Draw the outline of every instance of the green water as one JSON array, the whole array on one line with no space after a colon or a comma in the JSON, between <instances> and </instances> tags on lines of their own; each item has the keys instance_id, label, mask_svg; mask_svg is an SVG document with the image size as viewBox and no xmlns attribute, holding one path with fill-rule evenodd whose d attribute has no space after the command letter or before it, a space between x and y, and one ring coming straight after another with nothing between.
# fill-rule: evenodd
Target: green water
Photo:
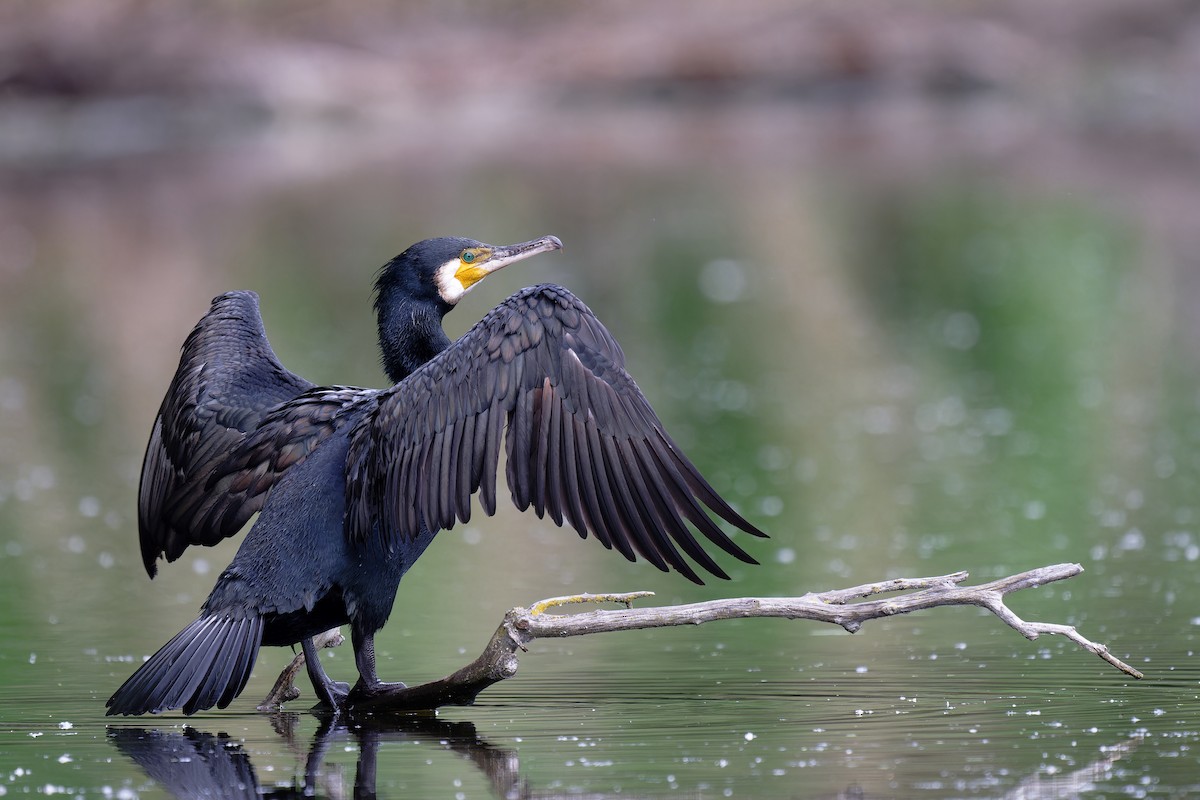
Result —
<instances>
[{"instance_id":1,"label":"green water","mask_svg":"<svg viewBox=\"0 0 1200 800\"><path fill-rule=\"evenodd\" d=\"M307 786L320 797L377 791L380 797L814 797L1185 796L1200 790L1198 705L1200 401L1194 320L1200 290L1138 215L1068 186L1027 185L999 171L934 165L918 177L880 181L848 157L812 166L768 150L727 165L681 146L662 157L628 162L549 148L538 162L509 153L446 159L431 151L289 178L227 158L122 164L8 181L0 300L0 796L187 797L240 780L252 794ZM260 291L268 334L285 365L316 382L380 385L368 291L377 265L414 240L442 233L505 243L555 233L568 248L491 277L447 321L458 333L515 288L543 280L564 283L587 301L625 346L631 370L672 433L715 484L773 538L741 542L763 565L730 565L733 582L694 587L509 509L443 534L402 586L393 619L378 638L382 677L410 681L438 678L476 656L506 608L569 592L653 589L662 604L743 595L795 595L890 577L969 571L980 580L1057 562L1082 562L1082 576L1010 598L1025 618L1075 625L1147 674L1137 683L1067 642L1047 637L1030 643L979 609L944 609L869 624L856 636L805 621L755 620L533 644L517 677L435 718L328 731L300 700L276 718L253 710L291 653L265 651L245 694L224 712L115 720L103 717L103 702L140 661L191 619L237 543L191 554L147 581L136 553L135 494L142 447L183 338L215 293L239 287ZM535 153L556 134L543 125L516 152ZM335 675L353 676L349 652L328 654Z\"/></svg>"}]
</instances>

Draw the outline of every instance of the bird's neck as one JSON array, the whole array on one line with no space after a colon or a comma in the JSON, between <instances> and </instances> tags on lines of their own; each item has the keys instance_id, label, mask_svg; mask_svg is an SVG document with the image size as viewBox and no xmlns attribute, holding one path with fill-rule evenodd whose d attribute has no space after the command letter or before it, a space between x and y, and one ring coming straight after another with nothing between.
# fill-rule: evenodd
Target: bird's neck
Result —
<instances>
[{"instance_id":1,"label":"bird's neck","mask_svg":"<svg viewBox=\"0 0 1200 800\"><path fill-rule=\"evenodd\" d=\"M385 304L378 312L378 329L384 369L393 383L399 383L428 361L450 346L451 342L442 327L442 313L439 309L407 301Z\"/></svg>"}]
</instances>

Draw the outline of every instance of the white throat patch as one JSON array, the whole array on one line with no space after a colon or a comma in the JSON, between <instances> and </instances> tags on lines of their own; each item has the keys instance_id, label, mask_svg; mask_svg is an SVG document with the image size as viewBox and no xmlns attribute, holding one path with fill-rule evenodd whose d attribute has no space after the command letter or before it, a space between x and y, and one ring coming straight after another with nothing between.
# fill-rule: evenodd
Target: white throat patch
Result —
<instances>
[{"instance_id":1,"label":"white throat patch","mask_svg":"<svg viewBox=\"0 0 1200 800\"><path fill-rule=\"evenodd\" d=\"M455 305L468 290L456 276L456 272L461 266L461 261L456 258L447 262L437 269L434 276L434 281L440 295L444 301L451 305Z\"/></svg>"}]
</instances>

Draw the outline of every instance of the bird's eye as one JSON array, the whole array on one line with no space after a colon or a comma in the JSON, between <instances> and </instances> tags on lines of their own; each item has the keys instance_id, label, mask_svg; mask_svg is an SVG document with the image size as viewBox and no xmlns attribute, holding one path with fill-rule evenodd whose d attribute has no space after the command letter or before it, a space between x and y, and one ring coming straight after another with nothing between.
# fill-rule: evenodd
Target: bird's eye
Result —
<instances>
[{"instance_id":1,"label":"bird's eye","mask_svg":"<svg viewBox=\"0 0 1200 800\"><path fill-rule=\"evenodd\" d=\"M464 251L461 256L462 261L467 264L472 263L475 259L475 254L470 251Z\"/></svg>"}]
</instances>

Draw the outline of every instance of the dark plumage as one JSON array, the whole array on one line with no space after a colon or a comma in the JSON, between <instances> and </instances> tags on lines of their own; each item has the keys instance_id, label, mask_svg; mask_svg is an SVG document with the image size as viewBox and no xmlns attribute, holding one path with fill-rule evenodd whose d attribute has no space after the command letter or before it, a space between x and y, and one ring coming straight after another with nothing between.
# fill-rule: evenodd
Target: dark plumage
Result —
<instances>
[{"instance_id":1,"label":"dark plumage","mask_svg":"<svg viewBox=\"0 0 1200 800\"><path fill-rule=\"evenodd\" d=\"M400 580L440 530L468 520L476 491L487 514L495 513L498 458L503 437L507 479L515 505L594 537L632 561L638 553L659 568L701 580L681 551L714 576L728 576L698 543L687 523L722 550L745 562L756 563L711 520L709 511L745 532L763 535L722 500L671 440L625 368L621 348L585 305L562 286L542 285L522 290L500 304L453 345L442 330L441 319L472 286L493 270L534 254L562 248L554 236L500 248L465 239L432 239L416 244L384 266L375 286L380 345L392 388L317 387L284 369L267 343L254 293L232 292L218 297L191 334L151 432L138 496L142 561L153 578L159 556L173 562L190 544L210 545L237 533L256 511L260 515L194 621L142 666L108 701L109 715L224 707L243 689L261 645L301 644L320 701L337 709L388 688L376 676L373 637L389 616ZM325 676L310 638L325 629L349 623L360 678L353 692Z\"/></svg>"},{"instance_id":2,"label":"dark plumage","mask_svg":"<svg viewBox=\"0 0 1200 800\"><path fill-rule=\"evenodd\" d=\"M233 740L225 733L215 735L186 727L179 731L172 730L111 727L106 735L118 750L138 764L152 780L176 798L225 798L229 800L259 800L263 798L304 797L299 790L293 791L268 783L265 789L261 787L250 756L239 741Z\"/></svg>"}]
</instances>

